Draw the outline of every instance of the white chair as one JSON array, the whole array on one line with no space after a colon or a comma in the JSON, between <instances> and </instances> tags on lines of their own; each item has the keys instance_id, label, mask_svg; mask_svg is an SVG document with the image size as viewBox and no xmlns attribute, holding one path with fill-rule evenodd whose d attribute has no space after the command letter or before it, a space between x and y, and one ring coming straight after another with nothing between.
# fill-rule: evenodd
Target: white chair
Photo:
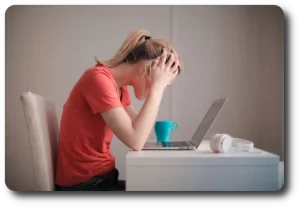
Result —
<instances>
[{"instance_id":1,"label":"white chair","mask_svg":"<svg viewBox=\"0 0 300 207\"><path fill-rule=\"evenodd\" d=\"M59 126L55 108L53 102L49 99L36 94L29 92L21 94L20 98L22 103L25 116L26 124L29 136L31 154L31 158L33 163L34 181L34 191L52 191L56 189L54 184L56 164L57 152L58 144Z\"/></svg>"},{"instance_id":2,"label":"white chair","mask_svg":"<svg viewBox=\"0 0 300 207\"><path fill-rule=\"evenodd\" d=\"M284 183L284 161L280 161L282 162L279 162L279 174L278 172L279 176L279 190L283 187Z\"/></svg>"}]
</instances>

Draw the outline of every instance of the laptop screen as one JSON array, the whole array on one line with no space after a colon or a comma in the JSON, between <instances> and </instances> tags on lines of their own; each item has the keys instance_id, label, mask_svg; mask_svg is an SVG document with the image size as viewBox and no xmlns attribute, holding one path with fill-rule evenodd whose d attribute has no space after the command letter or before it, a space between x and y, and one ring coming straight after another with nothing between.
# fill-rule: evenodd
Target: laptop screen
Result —
<instances>
[{"instance_id":1,"label":"laptop screen","mask_svg":"<svg viewBox=\"0 0 300 207\"><path fill-rule=\"evenodd\" d=\"M213 102L210 107L205 116L194 135L191 141L194 146L198 147L204 138L208 131L211 126L222 108L227 98L222 98L224 99L218 99Z\"/></svg>"}]
</instances>

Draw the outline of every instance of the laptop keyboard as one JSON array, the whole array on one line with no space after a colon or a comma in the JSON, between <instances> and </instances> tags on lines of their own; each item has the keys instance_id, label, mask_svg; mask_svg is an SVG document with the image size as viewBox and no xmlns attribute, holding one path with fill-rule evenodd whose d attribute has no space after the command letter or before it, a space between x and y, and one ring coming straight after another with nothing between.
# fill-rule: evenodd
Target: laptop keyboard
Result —
<instances>
[{"instance_id":1,"label":"laptop keyboard","mask_svg":"<svg viewBox=\"0 0 300 207\"><path fill-rule=\"evenodd\" d=\"M162 142L163 147L180 147L185 146L183 147L187 146L190 146L187 142L181 141L176 141L172 142Z\"/></svg>"}]
</instances>

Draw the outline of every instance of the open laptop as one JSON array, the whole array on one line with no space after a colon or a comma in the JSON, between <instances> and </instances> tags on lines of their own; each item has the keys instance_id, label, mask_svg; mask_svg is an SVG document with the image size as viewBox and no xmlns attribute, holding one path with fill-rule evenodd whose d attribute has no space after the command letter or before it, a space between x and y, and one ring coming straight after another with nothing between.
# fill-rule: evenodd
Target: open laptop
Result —
<instances>
[{"instance_id":1,"label":"open laptop","mask_svg":"<svg viewBox=\"0 0 300 207\"><path fill-rule=\"evenodd\" d=\"M168 150L194 150L198 148L205 137L211 126L217 117L227 99L228 98L223 98L221 99L217 99L212 103L210 107L198 128L190 141L180 141L160 142L150 141L145 144L143 148L143 150L161 150L159 149Z\"/></svg>"}]
</instances>

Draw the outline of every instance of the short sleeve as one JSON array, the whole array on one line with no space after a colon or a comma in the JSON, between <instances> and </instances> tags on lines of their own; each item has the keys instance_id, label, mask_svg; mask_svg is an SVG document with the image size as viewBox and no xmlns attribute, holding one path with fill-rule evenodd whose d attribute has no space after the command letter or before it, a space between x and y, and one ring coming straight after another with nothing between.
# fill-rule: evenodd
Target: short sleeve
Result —
<instances>
[{"instance_id":1,"label":"short sleeve","mask_svg":"<svg viewBox=\"0 0 300 207\"><path fill-rule=\"evenodd\" d=\"M131 101L131 99L129 91L127 86L124 86L123 88L123 92L122 103L124 107L128 106L132 104Z\"/></svg>"},{"instance_id":2,"label":"short sleeve","mask_svg":"<svg viewBox=\"0 0 300 207\"><path fill-rule=\"evenodd\" d=\"M82 92L84 97L88 103L92 110L93 114L100 113L113 108L122 107L122 103L121 103L117 86L111 74L107 71L99 69L91 70L86 72L84 79L82 83Z\"/></svg>"}]
</instances>

